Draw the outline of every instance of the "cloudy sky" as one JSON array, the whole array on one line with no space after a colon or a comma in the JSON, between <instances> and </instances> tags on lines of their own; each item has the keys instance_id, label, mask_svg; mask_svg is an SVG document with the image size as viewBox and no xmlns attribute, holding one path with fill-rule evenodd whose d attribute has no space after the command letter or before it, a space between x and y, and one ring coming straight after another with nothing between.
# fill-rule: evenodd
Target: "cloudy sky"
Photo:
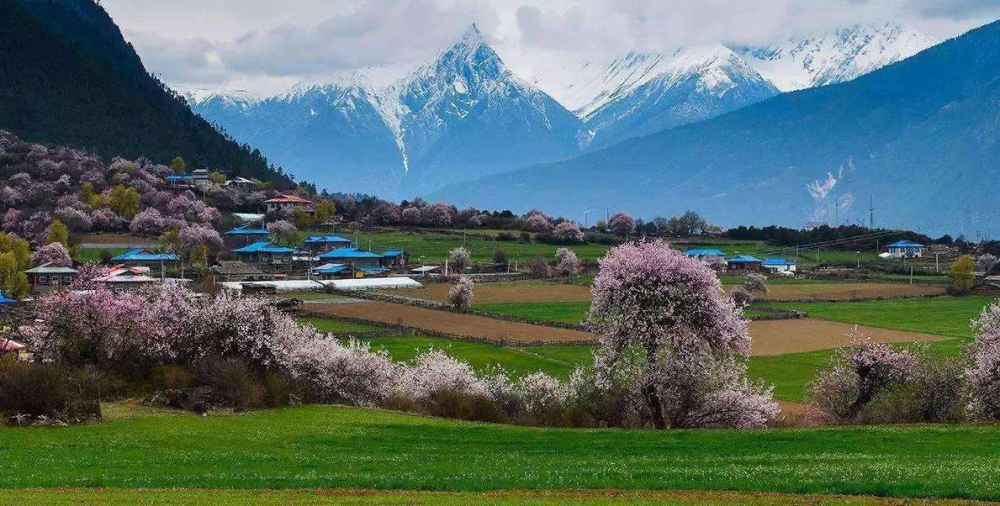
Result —
<instances>
[{"instance_id":1,"label":"cloudy sky","mask_svg":"<svg viewBox=\"0 0 1000 506\"><path fill-rule=\"evenodd\" d=\"M274 92L305 80L372 66L408 64L423 61L459 37L471 23L476 23L516 72L531 72L554 58L585 56L602 59L631 49L652 50L720 42L728 44L764 44L792 37L820 34L846 25L896 22L944 39L1000 18L1000 0L283 0L105 0L101 2L137 49L149 69L178 89L245 89L256 92Z\"/></svg>"}]
</instances>

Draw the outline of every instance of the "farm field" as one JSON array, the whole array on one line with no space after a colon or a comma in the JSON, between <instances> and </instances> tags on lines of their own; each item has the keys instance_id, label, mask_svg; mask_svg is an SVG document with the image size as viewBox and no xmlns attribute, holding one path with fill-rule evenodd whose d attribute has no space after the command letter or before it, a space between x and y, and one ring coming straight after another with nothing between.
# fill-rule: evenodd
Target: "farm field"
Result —
<instances>
[{"instance_id":1,"label":"farm field","mask_svg":"<svg viewBox=\"0 0 1000 506\"><path fill-rule=\"evenodd\" d=\"M553 283L541 281L518 281L520 282L486 283L477 283L474 292L474 302L479 303L514 302L582 301L590 301L590 287L581 285ZM392 290L384 292L389 294L442 302L447 302L449 289L452 285L448 283L429 283L424 288Z\"/></svg>"},{"instance_id":2,"label":"farm field","mask_svg":"<svg viewBox=\"0 0 1000 506\"><path fill-rule=\"evenodd\" d=\"M319 303L309 305L311 310L335 317L360 319L407 326L437 333L485 339L497 342L514 342L531 344L540 342L553 343L572 343L591 342L596 340L596 335L579 330L550 327L496 319L472 314L463 314L406 305L375 301L367 301L356 303L323 304Z\"/></svg>"},{"instance_id":3,"label":"farm field","mask_svg":"<svg viewBox=\"0 0 1000 506\"><path fill-rule=\"evenodd\" d=\"M313 406L253 412L239 416L199 416L109 406L109 422L53 430L0 428L1 486L6 489L65 487L153 488L298 489L325 488L475 492L498 490L725 490L741 492L844 494L877 494L881 496L1000 499L1000 483L994 471L1000 464L1000 426L926 426L801 429L668 431L540 429L461 422L356 408Z\"/></svg>"},{"instance_id":4,"label":"farm field","mask_svg":"<svg viewBox=\"0 0 1000 506\"><path fill-rule=\"evenodd\" d=\"M45 505L56 506L90 504L123 505L127 504L195 506L206 505L309 506L560 506L567 504L583 506L612 505L661 506L965 506L986 505L991 503L960 500L920 500L862 496L831 496L698 491L678 492L571 491L459 493L421 492L394 492L339 490L297 490L289 491L261 490L257 491L190 489L78 489L35 489L6 491L0 499L0 505L22 506Z\"/></svg>"},{"instance_id":5,"label":"farm field","mask_svg":"<svg viewBox=\"0 0 1000 506\"><path fill-rule=\"evenodd\" d=\"M970 321L979 316L983 308L993 302L996 298L980 296L947 297L878 301L823 303L816 302L798 303L767 303L771 307L804 311L814 318L873 327L927 333L951 337L972 338L972 331L969 325Z\"/></svg>"},{"instance_id":6,"label":"farm field","mask_svg":"<svg viewBox=\"0 0 1000 506\"><path fill-rule=\"evenodd\" d=\"M559 247L569 247L582 259L596 259L602 257L610 247L606 245L586 244L582 245L560 246L535 243L525 244L488 239L474 236L480 231L470 231L470 235L466 236L450 234L401 232L361 233L343 233L347 237L355 241L358 247L375 251L381 251L389 249L404 249L410 256L412 262L418 264L422 262L442 263L448 256L450 250L463 246L470 252L474 262L490 262L498 249L503 251L511 262L523 263L539 255L552 258Z\"/></svg>"}]
</instances>

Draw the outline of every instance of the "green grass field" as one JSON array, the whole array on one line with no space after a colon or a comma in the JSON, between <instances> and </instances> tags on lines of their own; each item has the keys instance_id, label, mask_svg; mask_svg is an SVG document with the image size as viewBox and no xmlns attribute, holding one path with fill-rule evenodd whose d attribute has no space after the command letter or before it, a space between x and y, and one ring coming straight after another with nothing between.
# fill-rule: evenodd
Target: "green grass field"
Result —
<instances>
[{"instance_id":1,"label":"green grass field","mask_svg":"<svg viewBox=\"0 0 1000 506\"><path fill-rule=\"evenodd\" d=\"M811 317L834 321L884 328L926 333L952 337L968 338L973 336L969 325L970 321L978 317L984 307L996 300L991 297L968 296L970 297L945 297L857 302L764 303L772 307L805 311Z\"/></svg>"},{"instance_id":2,"label":"green grass field","mask_svg":"<svg viewBox=\"0 0 1000 506\"><path fill-rule=\"evenodd\" d=\"M580 302L558 301L556 302L501 303L474 304L473 309L499 314L512 316L531 321L551 321L575 324L580 324L590 306L590 302Z\"/></svg>"},{"instance_id":3,"label":"green grass field","mask_svg":"<svg viewBox=\"0 0 1000 506\"><path fill-rule=\"evenodd\" d=\"M337 334L354 332L358 333L375 331L383 328L378 326L329 318L317 317L298 317L297 320L302 323L311 325L321 332L328 332Z\"/></svg>"},{"instance_id":4,"label":"green grass field","mask_svg":"<svg viewBox=\"0 0 1000 506\"><path fill-rule=\"evenodd\" d=\"M127 249L117 248L103 248L101 249L80 249L74 260L79 263L97 262L101 262L101 254L103 250L109 252L112 257L120 255L128 251Z\"/></svg>"},{"instance_id":5,"label":"green grass field","mask_svg":"<svg viewBox=\"0 0 1000 506\"><path fill-rule=\"evenodd\" d=\"M100 424L56 429L0 429L0 487L7 489L65 487L279 489L327 488L446 491L619 489L626 490L720 490L788 493L859 494L904 497L1000 498L1000 426L925 426L738 431L726 430L678 431L539 429L460 422L353 408L309 406L229 416L198 417L186 414L138 413Z\"/></svg>"},{"instance_id":6,"label":"green grass field","mask_svg":"<svg viewBox=\"0 0 1000 506\"><path fill-rule=\"evenodd\" d=\"M854 497L697 491L658 492L588 491L490 492L482 493L402 492L358 491L354 490L256 490L156 489L42 489L10 490L0 497L0 505L21 506L105 505L194 506L206 505L311 506L560 506L568 504L581 506L616 505L654 506L918 506L971 504L965 501L900 499L858 496Z\"/></svg>"}]
</instances>

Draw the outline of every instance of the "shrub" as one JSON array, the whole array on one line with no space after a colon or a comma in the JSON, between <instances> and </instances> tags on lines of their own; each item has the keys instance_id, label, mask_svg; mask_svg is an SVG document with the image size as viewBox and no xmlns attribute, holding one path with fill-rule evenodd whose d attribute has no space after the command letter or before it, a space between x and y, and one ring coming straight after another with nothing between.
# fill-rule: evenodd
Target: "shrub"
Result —
<instances>
[{"instance_id":1,"label":"shrub","mask_svg":"<svg viewBox=\"0 0 1000 506\"><path fill-rule=\"evenodd\" d=\"M731 291L731 297L736 305L740 307L745 308L753 302L754 298L750 291L748 291L744 286L738 286Z\"/></svg>"},{"instance_id":2,"label":"shrub","mask_svg":"<svg viewBox=\"0 0 1000 506\"><path fill-rule=\"evenodd\" d=\"M497 236L497 241L509 242L513 242L517 240L517 237L513 233L509 232L500 232Z\"/></svg>"},{"instance_id":3,"label":"shrub","mask_svg":"<svg viewBox=\"0 0 1000 506\"><path fill-rule=\"evenodd\" d=\"M542 279L552 277L552 267L546 259L538 255L538 257L533 258L526 263L526 267L530 276L537 279Z\"/></svg>"},{"instance_id":4,"label":"shrub","mask_svg":"<svg viewBox=\"0 0 1000 506\"><path fill-rule=\"evenodd\" d=\"M474 284L471 278L465 276L461 276L455 285L450 288L449 293L449 301L455 309L463 311L468 309L472 305Z\"/></svg>"},{"instance_id":5,"label":"shrub","mask_svg":"<svg viewBox=\"0 0 1000 506\"><path fill-rule=\"evenodd\" d=\"M567 276L575 275L579 270L580 266L580 262L575 252L566 248L559 248L556 253L556 270L560 275Z\"/></svg>"},{"instance_id":6,"label":"shrub","mask_svg":"<svg viewBox=\"0 0 1000 506\"><path fill-rule=\"evenodd\" d=\"M767 278L758 273L751 273L746 276L743 286L750 294L758 293L763 294L767 294L769 291L767 284Z\"/></svg>"},{"instance_id":7,"label":"shrub","mask_svg":"<svg viewBox=\"0 0 1000 506\"><path fill-rule=\"evenodd\" d=\"M99 377L91 373L77 373L69 371L57 365L18 361L12 356L0 357L0 412L12 417L27 417L29 421L42 416L66 421L81 418L100 417Z\"/></svg>"},{"instance_id":8,"label":"shrub","mask_svg":"<svg viewBox=\"0 0 1000 506\"><path fill-rule=\"evenodd\" d=\"M975 284L975 270L976 264L974 259L970 256L964 255L957 260L952 266L950 270L949 275L951 282L948 288L948 293L957 296L968 295L971 291Z\"/></svg>"},{"instance_id":9,"label":"shrub","mask_svg":"<svg viewBox=\"0 0 1000 506\"><path fill-rule=\"evenodd\" d=\"M238 412L263 406L264 390L260 383L256 381L246 363L236 358L228 358L219 360L209 359L198 364L196 377L199 384L211 388L210 398L215 402L233 409Z\"/></svg>"},{"instance_id":10,"label":"shrub","mask_svg":"<svg viewBox=\"0 0 1000 506\"><path fill-rule=\"evenodd\" d=\"M506 255L503 251L498 249L494 252L492 260L494 264L506 265L508 264L508 260Z\"/></svg>"},{"instance_id":11,"label":"shrub","mask_svg":"<svg viewBox=\"0 0 1000 506\"><path fill-rule=\"evenodd\" d=\"M471 256L468 250L462 246L449 251L449 269L452 273L459 274L463 273L469 265L471 261Z\"/></svg>"}]
</instances>

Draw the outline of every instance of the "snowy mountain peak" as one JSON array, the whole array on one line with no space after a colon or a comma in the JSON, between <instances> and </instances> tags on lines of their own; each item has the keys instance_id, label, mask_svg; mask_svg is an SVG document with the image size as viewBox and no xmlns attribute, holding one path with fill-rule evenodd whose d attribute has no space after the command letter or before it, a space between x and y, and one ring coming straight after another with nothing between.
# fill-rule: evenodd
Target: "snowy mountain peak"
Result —
<instances>
[{"instance_id":1,"label":"snowy mountain peak","mask_svg":"<svg viewBox=\"0 0 1000 506\"><path fill-rule=\"evenodd\" d=\"M485 42L485 37L478 27L476 23L474 23L468 27L461 37L461 42L470 45L477 45Z\"/></svg>"},{"instance_id":2,"label":"snowy mountain peak","mask_svg":"<svg viewBox=\"0 0 1000 506\"><path fill-rule=\"evenodd\" d=\"M740 53L749 60L754 67L783 91L791 91L848 81L909 57L941 42L914 29L906 29L897 24L889 23L882 26L857 25L840 29L833 33L817 37L790 40L773 46L740 48Z\"/></svg>"}]
</instances>

